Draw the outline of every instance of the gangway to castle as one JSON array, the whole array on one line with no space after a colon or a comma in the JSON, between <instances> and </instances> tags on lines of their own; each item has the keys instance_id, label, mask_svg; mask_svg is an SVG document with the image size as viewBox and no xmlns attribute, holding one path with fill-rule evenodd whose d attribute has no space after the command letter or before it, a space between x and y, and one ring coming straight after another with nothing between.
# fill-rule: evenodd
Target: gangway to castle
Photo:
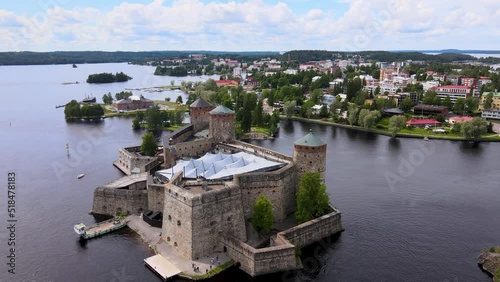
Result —
<instances>
[{"instance_id":1,"label":"gangway to castle","mask_svg":"<svg viewBox=\"0 0 500 282\"><path fill-rule=\"evenodd\" d=\"M182 272L176 267L176 266L171 263L161 255L157 253L157 255L144 259L145 264L154 272L159 276L160 276L163 281L167 281L171 279L177 275Z\"/></svg>"}]
</instances>

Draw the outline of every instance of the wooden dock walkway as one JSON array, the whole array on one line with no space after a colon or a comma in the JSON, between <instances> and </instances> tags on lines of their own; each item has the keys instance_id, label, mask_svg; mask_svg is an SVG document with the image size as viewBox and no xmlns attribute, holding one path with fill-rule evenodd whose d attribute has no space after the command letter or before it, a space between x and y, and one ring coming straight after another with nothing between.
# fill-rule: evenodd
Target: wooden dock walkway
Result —
<instances>
[{"instance_id":1,"label":"wooden dock walkway","mask_svg":"<svg viewBox=\"0 0 500 282\"><path fill-rule=\"evenodd\" d=\"M144 259L145 264L154 272L159 276L165 281L167 281L171 279L177 275L181 273L181 272L176 266L171 263L161 255L157 253L157 255Z\"/></svg>"}]
</instances>

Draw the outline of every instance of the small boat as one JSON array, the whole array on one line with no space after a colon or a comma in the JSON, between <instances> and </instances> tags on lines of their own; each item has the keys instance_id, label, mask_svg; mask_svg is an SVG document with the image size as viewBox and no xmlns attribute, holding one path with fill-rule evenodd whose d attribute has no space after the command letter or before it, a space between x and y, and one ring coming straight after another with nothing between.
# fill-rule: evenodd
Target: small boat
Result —
<instances>
[{"instance_id":1,"label":"small boat","mask_svg":"<svg viewBox=\"0 0 500 282\"><path fill-rule=\"evenodd\" d=\"M75 64L74 63L72 67L74 68L77 68L77 65Z\"/></svg>"},{"instance_id":2,"label":"small boat","mask_svg":"<svg viewBox=\"0 0 500 282\"><path fill-rule=\"evenodd\" d=\"M423 140L425 141L429 141L429 139L426 135Z\"/></svg>"},{"instance_id":3,"label":"small boat","mask_svg":"<svg viewBox=\"0 0 500 282\"><path fill-rule=\"evenodd\" d=\"M96 102L96 98L91 96L89 96L85 97L82 101L82 103L94 103Z\"/></svg>"},{"instance_id":4,"label":"small boat","mask_svg":"<svg viewBox=\"0 0 500 282\"><path fill-rule=\"evenodd\" d=\"M58 108L65 107L65 105L56 105L55 108Z\"/></svg>"},{"instance_id":5,"label":"small boat","mask_svg":"<svg viewBox=\"0 0 500 282\"><path fill-rule=\"evenodd\" d=\"M82 223L74 225L74 231L83 239L89 239L109 233L125 227L128 224L125 220L117 218L113 218L88 226Z\"/></svg>"},{"instance_id":6,"label":"small boat","mask_svg":"<svg viewBox=\"0 0 500 282\"><path fill-rule=\"evenodd\" d=\"M79 174L77 177L77 179L80 179L84 177L86 175L84 174Z\"/></svg>"}]
</instances>

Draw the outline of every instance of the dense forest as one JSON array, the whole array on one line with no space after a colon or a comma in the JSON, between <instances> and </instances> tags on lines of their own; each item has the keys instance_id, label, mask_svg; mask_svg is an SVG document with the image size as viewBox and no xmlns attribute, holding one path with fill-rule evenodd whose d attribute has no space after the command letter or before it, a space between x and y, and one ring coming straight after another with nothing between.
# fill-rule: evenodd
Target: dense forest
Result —
<instances>
[{"instance_id":1,"label":"dense forest","mask_svg":"<svg viewBox=\"0 0 500 282\"><path fill-rule=\"evenodd\" d=\"M112 73L105 73L93 74L89 75L86 81L88 83L107 83L120 82L124 82L129 80L133 78L127 75L122 72L120 72L113 75Z\"/></svg>"},{"instance_id":2,"label":"dense forest","mask_svg":"<svg viewBox=\"0 0 500 282\"><path fill-rule=\"evenodd\" d=\"M389 62L410 60L417 61L439 62L444 63L448 63L456 61L477 60L474 56L457 53L446 53L434 55L426 54L419 52L399 52L377 51L347 52L343 52L319 50L295 50L284 53L281 60L286 60L289 58L296 61L301 62L325 60L346 59L355 56L360 56L368 60Z\"/></svg>"},{"instance_id":3,"label":"dense forest","mask_svg":"<svg viewBox=\"0 0 500 282\"><path fill-rule=\"evenodd\" d=\"M172 76L176 76L178 77L187 76L188 74L188 72L186 68L182 66L174 67L165 67L157 66L155 70L154 75ZM200 73L201 75L201 70Z\"/></svg>"},{"instance_id":4,"label":"dense forest","mask_svg":"<svg viewBox=\"0 0 500 282\"><path fill-rule=\"evenodd\" d=\"M162 59L181 58L188 58L190 54L200 53L215 58L224 55L236 59L261 58L265 56L278 56L280 53L271 51L265 52L226 52L204 51L152 51L130 52L124 52L118 51L114 52L92 51L67 51L45 52L32 52L24 51L22 52L0 52L0 65L36 65L59 64L72 64L95 63L114 63L119 62L142 63L149 61L158 61Z\"/></svg>"}]
</instances>

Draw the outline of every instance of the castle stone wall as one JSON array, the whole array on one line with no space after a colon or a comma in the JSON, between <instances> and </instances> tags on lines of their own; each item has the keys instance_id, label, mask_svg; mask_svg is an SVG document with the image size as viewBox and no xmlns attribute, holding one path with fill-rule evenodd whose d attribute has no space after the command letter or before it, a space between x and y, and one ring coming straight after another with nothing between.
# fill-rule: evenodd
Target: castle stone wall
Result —
<instances>
[{"instance_id":1,"label":"castle stone wall","mask_svg":"<svg viewBox=\"0 0 500 282\"><path fill-rule=\"evenodd\" d=\"M139 214L148 208L148 199L147 190L133 190L99 187L94 190L92 213L104 215L115 216L117 212L132 214Z\"/></svg>"},{"instance_id":2,"label":"castle stone wall","mask_svg":"<svg viewBox=\"0 0 500 282\"><path fill-rule=\"evenodd\" d=\"M246 241L246 232L243 212L241 208L241 191L238 187L233 185L223 189L205 192L199 200L193 204L193 240L192 244L193 252L193 258L198 258L209 255L215 252L219 252L224 251L220 242L220 234L230 234L242 241Z\"/></svg>"},{"instance_id":3,"label":"castle stone wall","mask_svg":"<svg viewBox=\"0 0 500 282\"><path fill-rule=\"evenodd\" d=\"M183 256L189 259L196 259L213 253L217 251L222 251L222 247L220 243L220 233L229 234L241 240L246 241L246 232L243 213L241 209L241 192L238 187L230 184L225 187L212 190L207 191L201 194L192 194L187 190L169 183L165 186L165 190L162 238L170 245L177 249Z\"/></svg>"},{"instance_id":4,"label":"castle stone wall","mask_svg":"<svg viewBox=\"0 0 500 282\"><path fill-rule=\"evenodd\" d=\"M332 212L321 217L317 218L296 226L290 229L278 233L276 237L282 237L288 241L292 244L296 246L303 247L311 244L320 240L321 239L344 230L342 226L341 219L341 213L337 210L332 207Z\"/></svg>"},{"instance_id":5,"label":"castle stone wall","mask_svg":"<svg viewBox=\"0 0 500 282\"><path fill-rule=\"evenodd\" d=\"M148 177L148 183L147 187L148 191L147 195L148 197L148 205L147 209L153 211L158 211L163 212L164 208L164 201L165 185L159 184L155 184L153 183L150 174Z\"/></svg>"},{"instance_id":6,"label":"castle stone wall","mask_svg":"<svg viewBox=\"0 0 500 282\"><path fill-rule=\"evenodd\" d=\"M176 156L177 158L190 157L194 157L201 156L212 149L215 144L214 139L199 139L201 140L196 140L188 142L179 143L171 146L175 148L177 154Z\"/></svg>"},{"instance_id":7,"label":"castle stone wall","mask_svg":"<svg viewBox=\"0 0 500 282\"><path fill-rule=\"evenodd\" d=\"M229 236L221 236L221 241L226 251L228 256L240 264L240 268L251 276L256 276L276 272L288 270L296 268L295 247L286 241L285 244L278 246L274 246L261 249L256 249L243 242L240 241L236 238Z\"/></svg>"},{"instance_id":8,"label":"castle stone wall","mask_svg":"<svg viewBox=\"0 0 500 282\"><path fill-rule=\"evenodd\" d=\"M253 207L260 194L264 195L269 199L273 206L273 214L276 222L280 222L284 220L286 216L294 211L296 203L295 195L297 190L297 182L295 176L295 166L291 163L278 170L270 172L252 173L248 173L234 176L235 182L241 187L242 193L242 198L244 214L247 219L252 217Z\"/></svg>"},{"instance_id":9,"label":"castle stone wall","mask_svg":"<svg viewBox=\"0 0 500 282\"><path fill-rule=\"evenodd\" d=\"M128 175L131 175L131 171L135 168L139 168L139 173L145 172L149 170L152 166L156 165L158 161L157 157L142 156L140 153L140 146L131 147L123 148L119 149L118 159L114 164L123 172Z\"/></svg>"},{"instance_id":10,"label":"castle stone wall","mask_svg":"<svg viewBox=\"0 0 500 282\"><path fill-rule=\"evenodd\" d=\"M236 146L241 147L245 150L251 153L256 153L260 155L268 155L280 160L291 162L293 161L292 157L289 156L278 152L267 149L263 147L258 146L248 143L237 140L230 140L226 141L227 144L222 145L222 144L219 146L225 146L230 149L232 148L231 144Z\"/></svg>"},{"instance_id":11,"label":"castle stone wall","mask_svg":"<svg viewBox=\"0 0 500 282\"><path fill-rule=\"evenodd\" d=\"M170 134L169 139L169 144L171 145L183 142L187 140L194 132L194 125L190 124L176 130Z\"/></svg>"},{"instance_id":12,"label":"castle stone wall","mask_svg":"<svg viewBox=\"0 0 500 282\"><path fill-rule=\"evenodd\" d=\"M163 240L177 251L184 257L190 259L192 258L192 242L193 238L192 225L192 211L190 198L190 193L170 183L165 185L164 204L163 214L162 237Z\"/></svg>"}]
</instances>

